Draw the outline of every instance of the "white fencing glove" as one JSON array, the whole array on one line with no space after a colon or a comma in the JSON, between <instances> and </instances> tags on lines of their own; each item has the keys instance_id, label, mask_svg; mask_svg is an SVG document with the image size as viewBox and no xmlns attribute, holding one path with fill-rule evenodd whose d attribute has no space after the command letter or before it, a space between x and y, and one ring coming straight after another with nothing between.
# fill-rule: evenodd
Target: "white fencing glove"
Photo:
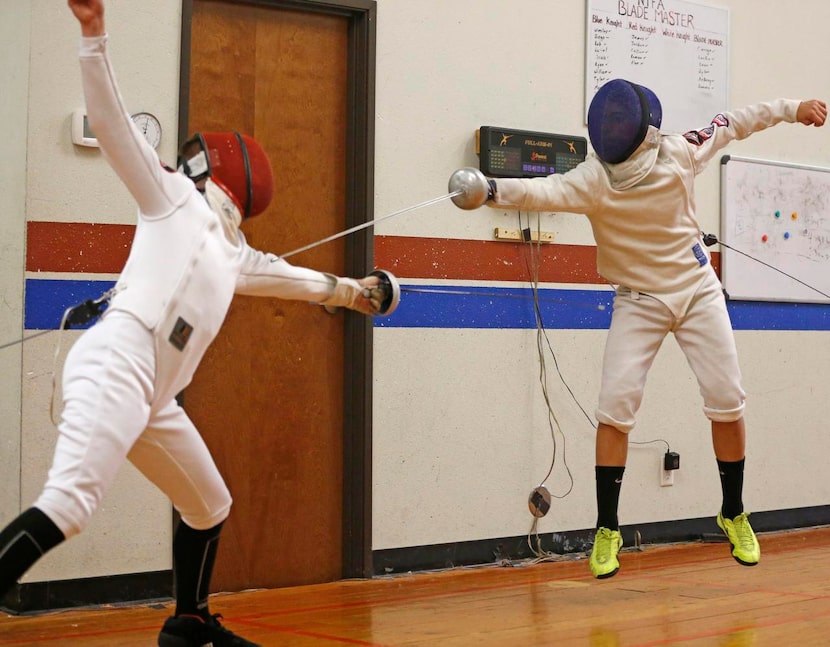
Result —
<instances>
[{"instance_id":1,"label":"white fencing glove","mask_svg":"<svg viewBox=\"0 0 830 647\"><path fill-rule=\"evenodd\" d=\"M384 270L376 270L362 279L345 278L327 274L328 278L333 281L332 295L319 304L329 307L346 307L370 316L378 315L385 316L391 314L396 308L400 300L400 286L395 276Z\"/></svg>"}]
</instances>

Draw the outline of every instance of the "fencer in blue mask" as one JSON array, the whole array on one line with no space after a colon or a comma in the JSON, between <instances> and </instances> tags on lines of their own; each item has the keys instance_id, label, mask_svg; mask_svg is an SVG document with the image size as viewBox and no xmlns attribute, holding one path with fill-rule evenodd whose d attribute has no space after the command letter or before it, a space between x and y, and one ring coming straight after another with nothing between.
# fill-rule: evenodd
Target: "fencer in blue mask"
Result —
<instances>
[{"instance_id":1,"label":"fencer in blue mask","mask_svg":"<svg viewBox=\"0 0 830 647\"><path fill-rule=\"evenodd\" d=\"M569 172L536 179L490 179L471 167L458 170L450 177L449 190L462 192L452 199L460 208L473 209L485 204L498 209L579 213L588 216L595 237L598 272L616 288L612 318L604 352L602 375L597 407L596 468L597 528L589 565L596 578L609 578L619 571L618 554L623 542L618 519L618 505L631 432L642 400L647 374L667 333L673 333L697 379L705 416L709 419L723 496L716 520L731 544L731 554L739 564L751 566L760 562L760 548L743 503L745 444L745 398L733 332L719 278L713 270L695 213L694 181L696 177L728 143L783 122L823 126L828 111L824 101L779 99L716 115L706 127L681 134L661 133L662 107L657 95L646 87L623 79L613 79L598 90L588 109L588 134L594 153Z\"/></svg>"}]
</instances>

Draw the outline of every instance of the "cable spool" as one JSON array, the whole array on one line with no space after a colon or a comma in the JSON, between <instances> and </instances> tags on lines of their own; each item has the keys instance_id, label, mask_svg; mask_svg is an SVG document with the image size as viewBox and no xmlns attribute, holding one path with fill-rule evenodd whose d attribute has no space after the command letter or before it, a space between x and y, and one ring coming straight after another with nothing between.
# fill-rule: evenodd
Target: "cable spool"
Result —
<instances>
[{"instance_id":1,"label":"cable spool","mask_svg":"<svg viewBox=\"0 0 830 647\"><path fill-rule=\"evenodd\" d=\"M532 491L528 499L528 507L532 515L537 518L544 517L550 509L551 505L551 494L544 485L540 485Z\"/></svg>"}]
</instances>

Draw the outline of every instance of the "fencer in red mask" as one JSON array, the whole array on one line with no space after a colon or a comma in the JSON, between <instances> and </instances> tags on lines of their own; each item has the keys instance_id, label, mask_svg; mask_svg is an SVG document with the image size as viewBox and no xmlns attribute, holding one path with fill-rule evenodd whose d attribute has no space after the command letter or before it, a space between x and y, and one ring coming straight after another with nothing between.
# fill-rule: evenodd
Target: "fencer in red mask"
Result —
<instances>
[{"instance_id":1,"label":"fencer in red mask","mask_svg":"<svg viewBox=\"0 0 830 647\"><path fill-rule=\"evenodd\" d=\"M272 166L263 148L251 137L234 132L198 134L183 146L177 170L165 166L134 124L119 93L109 58L102 0L68 0L68 4L81 25L80 64L88 117L105 158L138 204L137 225L129 256L105 311L97 323L81 335L68 354L63 373L63 408L53 463L44 488L32 506L0 532L0 597L46 552L84 529L127 459L168 496L182 518L172 544L177 607L160 632L158 645L166 647L254 645L226 629L208 609L208 591L221 528L231 509L231 495L196 427L175 398L190 382L199 362L221 327L235 293L296 300L352 309L368 315L387 314L397 305L396 280L381 270L361 279L345 278L292 265L275 255L252 249L239 227L242 220L265 213L274 193Z\"/></svg>"}]
</instances>

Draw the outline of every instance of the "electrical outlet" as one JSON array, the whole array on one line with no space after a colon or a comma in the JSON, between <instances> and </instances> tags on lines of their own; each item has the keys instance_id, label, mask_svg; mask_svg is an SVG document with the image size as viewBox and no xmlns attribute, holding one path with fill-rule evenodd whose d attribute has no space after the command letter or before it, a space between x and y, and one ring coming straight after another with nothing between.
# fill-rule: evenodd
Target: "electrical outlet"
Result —
<instances>
[{"instance_id":1,"label":"electrical outlet","mask_svg":"<svg viewBox=\"0 0 830 647\"><path fill-rule=\"evenodd\" d=\"M674 470L666 470L662 464L660 466L660 486L663 487L672 486L674 483Z\"/></svg>"}]
</instances>

